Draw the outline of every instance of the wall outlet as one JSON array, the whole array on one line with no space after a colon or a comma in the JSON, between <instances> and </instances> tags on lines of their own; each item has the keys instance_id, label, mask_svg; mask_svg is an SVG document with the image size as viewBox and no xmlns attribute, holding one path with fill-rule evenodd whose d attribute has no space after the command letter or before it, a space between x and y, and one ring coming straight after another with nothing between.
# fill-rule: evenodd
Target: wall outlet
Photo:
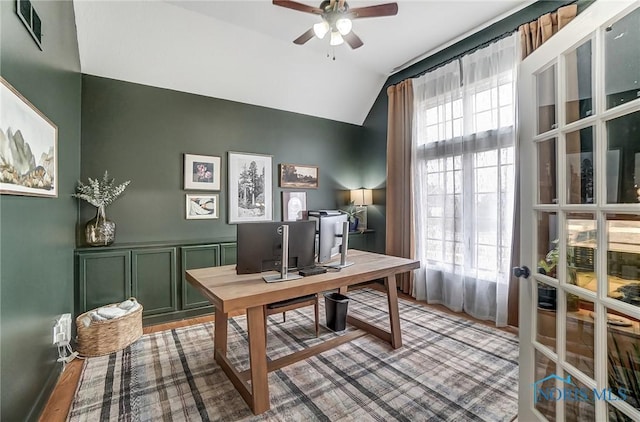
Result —
<instances>
[{"instance_id":1,"label":"wall outlet","mask_svg":"<svg viewBox=\"0 0 640 422\"><path fill-rule=\"evenodd\" d=\"M56 321L53 327L53 336L52 340L54 345L61 347L68 345L71 339L71 314L67 313L60 316Z\"/></svg>"}]
</instances>

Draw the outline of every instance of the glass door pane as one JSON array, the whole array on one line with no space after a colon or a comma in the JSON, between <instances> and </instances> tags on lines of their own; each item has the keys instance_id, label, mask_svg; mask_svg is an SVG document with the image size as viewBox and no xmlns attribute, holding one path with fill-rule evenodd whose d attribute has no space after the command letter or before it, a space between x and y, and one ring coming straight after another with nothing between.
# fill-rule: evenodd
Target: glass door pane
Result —
<instances>
[{"instance_id":1,"label":"glass door pane","mask_svg":"<svg viewBox=\"0 0 640 422\"><path fill-rule=\"evenodd\" d=\"M566 102L565 107L566 119L566 123L570 123L589 116L593 114L592 81L592 56L591 39L566 55L565 60L566 72L565 76L566 92Z\"/></svg>"},{"instance_id":2,"label":"glass door pane","mask_svg":"<svg viewBox=\"0 0 640 422\"><path fill-rule=\"evenodd\" d=\"M538 134L543 133L555 128L556 128L556 66L555 64L539 74L536 79L537 84L537 103L538 125Z\"/></svg>"},{"instance_id":3,"label":"glass door pane","mask_svg":"<svg viewBox=\"0 0 640 422\"><path fill-rule=\"evenodd\" d=\"M567 278L564 282L575 285L594 292L597 291L597 283L595 263L595 259L597 243L597 223L593 214L585 214L571 213L567 215L566 224L567 239L566 244L567 257L566 262L566 270Z\"/></svg>"},{"instance_id":4,"label":"glass door pane","mask_svg":"<svg viewBox=\"0 0 640 422\"><path fill-rule=\"evenodd\" d=\"M537 254L538 264L537 273L556 278L557 270L557 264L559 259L558 250L558 237L557 214L553 212L538 212L538 218L537 231L538 235L537 244Z\"/></svg>"},{"instance_id":5,"label":"glass door pane","mask_svg":"<svg viewBox=\"0 0 640 422\"><path fill-rule=\"evenodd\" d=\"M640 215L614 214L607 214L607 221L608 251L607 253L608 261L607 267L608 271L608 296L636 306L640 307Z\"/></svg>"},{"instance_id":6,"label":"glass door pane","mask_svg":"<svg viewBox=\"0 0 640 422\"><path fill-rule=\"evenodd\" d=\"M607 330L607 351L608 355L607 380L609 386L616 399L624 400L629 405L640 410L640 346L638 342L638 334L640 330L640 320L609 310ZM614 416L613 420L625 420L621 413L610 408L609 414Z\"/></svg>"},{"instance_id":7,"label":"glass door pane","mask_svg":"<svg viewBox=\"0 0 640 422\"><path fill-rule=\"evenodd\" d=\"M573 376L571 379L574 387L567 400L566 395L563 401L565 408L565 422L575 422L596 421L595 414L595 407L594 402L591 398L592 390Z\"/></svg>"},{"instance_id":8,"label":"glass door pane","mask_svg":"<svg viewBox=\"0 0 640 422\"><path fill-rule=\"evenodd\" d=\"M595 202L594 179L594 173L595 165L593 133L593 127L588 127L583 129L567 133L566 138L567 202L571 204L591 204Z\"/></svg>"},{"instance_id":9,"label":"glass door pane","mask_svg":"<svg viewBox=\"0 0 640 422\"><path fill-rule=\"evenodd\" d=\"M593 378L594 376L594 354L595 342L594 325L595 315L593 302L583 299L578 296L571 294L567 294L566 300L567 304L566 327L566 361L585 374Z\"/></svg>"},{"instance_id":10,"label":"glass door pane","mask_svg":"<svg viewBox=\"0 0 640 422\"><path fill-rule=\"evenodd\" d=\"M606 158L607 198L607 203L640 203L640 110L609 121L606 123L608 149Z\"/></svg>"},{"instance_id":11,"label":"glass door pane","mask_svg":"<svg viewBox=\"0 0 640 422\"><path fill-rule=\"evenodd\" d=\"M557 189L556 166L556 139L554 138L537 143L538 173L538 202L541 204L553 204L557 203Z\"/></svg>"},{"instance_id":12,"label":"glass door pane","mask_svg":"<svg viewBox=\"0 0 640 422\"><path fill-rule=\"evenodd\" d=\"M536 409L545 417L550 421L556 421L556 402L553 400L549 400L549 396L555 393L555 378L549 376L556 373L556 367L555 363L540 352L536 350L535 353L535 380L545 380L535 385L534 398L534 404Z\"/></svg>"},{"instance_id":13,"label":"glass door pane","mask_svg":"<svg viewBox=\"0 0 640 422\"><path fill-rule=\"evenodd\" d=\"M605 43L605 88L607 109L627 103L640 97L640 50L639 46L640 38L640 9L636 9L610 26L604 31Z\"/></svg>"}]
</instances>

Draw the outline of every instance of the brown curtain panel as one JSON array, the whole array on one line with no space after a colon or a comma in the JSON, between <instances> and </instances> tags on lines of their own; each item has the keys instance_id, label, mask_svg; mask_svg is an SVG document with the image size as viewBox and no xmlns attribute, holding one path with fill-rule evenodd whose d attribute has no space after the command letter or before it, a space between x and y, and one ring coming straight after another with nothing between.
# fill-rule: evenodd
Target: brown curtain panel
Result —
<instances>
[{"instance_id":1,"label":"brown curtain panel","mask_svg":"<svg viewBox=\"0 0 640 422\"><path fill-rule=\"evenodd\" d=\"M577 4L572 4L559 8L557 11L543 15L535 21L523 24L519 28L521 46L522 58L523 59L533 52L559 30L568 24L577 15Z\"/></svg>"},{"instance_id":2,"label":"brown curtain panel","mask_svg":"<svg viewBox=\"0 0 640 422\"><path fill-rule=\"evenodd\" d=\"M413 99L412 79L408 79L387 89L388 99L387 168L386 205L386 254L412 259L415 255L412 208L411 169L411 150ZM397 276L398 287L404 293L413 294L413 273L406 273Z\"/></svg>"}]
</instances>

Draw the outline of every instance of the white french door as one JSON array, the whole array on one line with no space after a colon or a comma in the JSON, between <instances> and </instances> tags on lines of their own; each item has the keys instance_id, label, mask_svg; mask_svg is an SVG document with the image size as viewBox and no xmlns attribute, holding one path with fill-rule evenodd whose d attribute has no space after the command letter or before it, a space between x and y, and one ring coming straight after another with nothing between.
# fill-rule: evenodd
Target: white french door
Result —
<instances>
[{"instance_id":1,"label":"white french door","mask_svg":"<svg viewBox=\"0 0 640 422\"><path fill-rule=\"evenodd\" d=\"M531 277L520 279L520 343L519 420L596 421L640 421L640 2L599 0L593 4L522 62L518 86L520 195L521 207L521 264L531 269Z\"/></svg>"}]
</instances>

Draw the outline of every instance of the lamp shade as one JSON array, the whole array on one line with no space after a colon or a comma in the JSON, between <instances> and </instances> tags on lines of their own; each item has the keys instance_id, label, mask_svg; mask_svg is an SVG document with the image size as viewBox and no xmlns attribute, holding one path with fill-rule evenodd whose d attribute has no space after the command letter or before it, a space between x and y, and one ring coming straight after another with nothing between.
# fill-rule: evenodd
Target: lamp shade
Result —
<instances>
[{"instance_id":1,"label":"lamp shade","mask_svg":"<svg viewBox=\"0 0 640 422\"><path fill-rule=\"evenodd\" d=\"M372 190L368 189L360 188L362 189L350 190L350 199L356 206L371 205L373 204L372 197Z\"/></svg>"}]
</instances>

